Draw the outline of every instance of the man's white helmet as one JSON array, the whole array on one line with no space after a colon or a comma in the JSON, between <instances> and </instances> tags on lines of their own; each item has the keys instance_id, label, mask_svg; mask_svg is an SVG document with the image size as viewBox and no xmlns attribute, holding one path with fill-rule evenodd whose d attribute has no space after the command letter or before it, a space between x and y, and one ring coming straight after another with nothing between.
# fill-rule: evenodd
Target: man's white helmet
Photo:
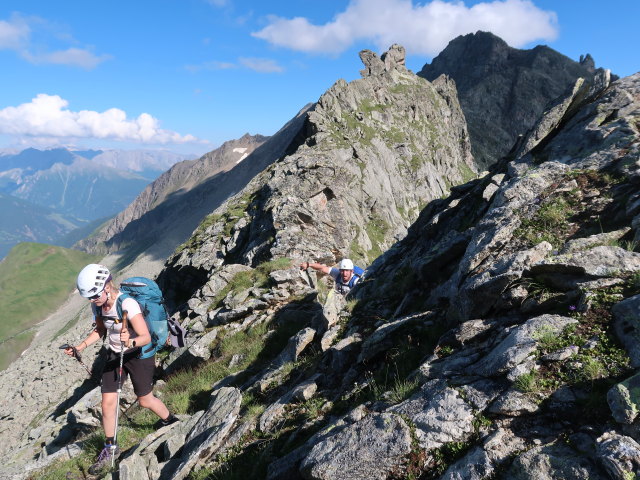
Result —
<instances>
[{"instance_id":1,"label":"man's white helmet","mask_svg":"<svg viewBox=\"0 0 640 480\"><path fill-rule=\"evenodd\" d=\"M338 269L343 270L353 270L354 266L353 262L349 259L343 259L339 262L338 267Z\"/></svg>"},{"instance_id":2,"label":"man's white helmet","mask_svg":"<svg viewBox=\"0 0 640 480\"><path fill-rule=\"evenodd\" d=\"M82 269L77 278L77 287L79 292L82 297L88 298L100 293L104 290L105 284L112 278L109 270L106 266L98 264L90 264Z\"/></svg>"}]
</instances>

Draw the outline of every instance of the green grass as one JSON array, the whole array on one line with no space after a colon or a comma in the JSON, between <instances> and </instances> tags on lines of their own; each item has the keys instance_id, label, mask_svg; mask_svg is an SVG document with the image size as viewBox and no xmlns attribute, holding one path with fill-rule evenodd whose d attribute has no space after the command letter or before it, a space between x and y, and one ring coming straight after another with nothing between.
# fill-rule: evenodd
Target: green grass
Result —
<instances>
[{"instance_id":1,"label":"green grass","mask_svg":"<svg viewBox=\"0 0 640 480\"><path fill-rule=\"evenodd\" d=\"M104 437L98 434L93 434L84 443L83 448L83 452L75 458L63 461L59 460L43 470L33 472L26 478L29 480L66 480L69 478L68 473L70 472L76 476L70 478L84 478L78 475L85 476L88 469L95 461L97 456L103 447Z\"/></svg>"},{"instance_id":2,"label":"green grass","mask_svg":"<svg viewBox=\"0 0 640 480\"><path fill-rule=\"evenodd\" d=\"M227 376L249 368L254 372L271 362L282 350L286 345L290 337L302 327L298 322L289 321L269 324L260 324L246 331L240 331L217 340L209 347L214 351L211 359L195 368L181 370L169 377L163 390L163 399L171 411L191 414L200 409L204 409L208 404L212 385ZM239 355L241 360L231 368L227 366L234 355ZM246 399L248 403L258 401L254 399Z\"/></svg>"},{"instance_id":3,"label":"green grass","mask_svg":"<svg viewBox=\"0 0 640 480\"><path fill-rule=\"evenodd\" d=\"M477 174L465 163L461 162L459 166L460 175L461 175L463 183L465 183L477 178Z\"/></svg>"},{"instance_id":4,"label":"green grass","mask_svg":"<svg viewBox=\"0 0 640 480\"><path fill-rule=\"evenodd\" d=\"M371 219L365 226L365 230L372 244L372 248L367 253L369 261L370 261L378 257L382 254L384 246L386 234L389 232L390 228L389 224L383 219L374 213Z\"/></svg>"},{"instance_id":5,"label":"green grass","mask_svg":"<svg viewBox=\"0 0 640 480\"><path fill-rule=\"evenodd\" d=\"M538 343L538 347L545 353L550 353L563 347L567 346L565 339L562 335L560 335L549 325L544 325L532 334L532 336Z\"/></svg>"},{"instance_id":6,"label":"green grass","mask_svg":"<svg viewBox=\"0 0 640 480\"><path fill-rule=\"evenodd\" d=\"M569 218L576 213L575 206L575 200L569 196L566 198L560 196L548 200L543 204L532 218L523 220L519 228L514 232L514 236L522 238L532 245L536 245L544 241L549 242L554 248L558 248L562 246L566 238L569 227Z\"/></svg>"},{"instance_id":7,"label":"green grass","mask_svg":"<svg viewBox=\"0 0 640 480\"><path fill-rule=\"evenodd\" d=\"M28 345L29 341L22 333L32 327L61 305L73 290L78 272L88 263L98 261L98 257L82 252L44 244L30 243L22 243L15 246L0 264L0 347L1 369L5 368L11 360L15 359L22 349ZM13 341L5 342L13 337Z\"/></svg>"},{"instance_id":8,"label":"green grass","mask_svg":"<svg viewBox=\"0 0 640 480\"><path fill-rule=\"evenodd\" d=\"M169 409L179 414L186 413L192 414L199 409L207 407L212 385L227 376L245 368L255 361L265 346L265 335L268 329L264 323L245 332L241 331L223 338L218 343L210 346L217 351L213 359L194 369L181 370L170 377L163 391L163 398ZM234 355L240 355L242 360L232 368L228 368L229 362Z\"/></svg>"},{"instance_id":9,"label":"green grass","mask_svg":"<svg viewBox=\"0 0 640 480\"><path fill-rule=\"evenodd\" d=\"M418 389L419 383L417 379L410 380L406 379L396 379L389 393L388 400L393 404L397 404L403 401L408 398Z\"/></svg>"},{"instance_id":10,"label":"green grass","mask_svg":"<svg viewBox=\"0 0 640 480\"><path fill-rule=\"evenodd\" d=\"M514 387L518 390L525 393L534 392L538 391L539 387L539 384L536 372L534 371L528 372L530 373L523 374L516 378L514 382Z\"/></svg>"}]
</instances>

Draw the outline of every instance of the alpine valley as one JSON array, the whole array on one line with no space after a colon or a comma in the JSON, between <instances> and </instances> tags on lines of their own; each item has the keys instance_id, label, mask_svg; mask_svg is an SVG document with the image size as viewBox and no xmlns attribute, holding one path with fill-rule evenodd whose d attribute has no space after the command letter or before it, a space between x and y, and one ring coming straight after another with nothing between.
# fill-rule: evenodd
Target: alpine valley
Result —
<instances>
[{"instance_id":1,"label":"alpine valley","mask_svg":"<svg viewBox=\"0 0 640 480\"><path fill-rule=\"evenodd\" d=\"M173 164L192 157L159 151L137 151L101 150L74 151L63 148L44 150L30 148L16 153L2 152L0 158L0 260L17 243L23 241L42 242L65 246L70 246L126 207L147 185ZM77 229L70 237L66 236Z\"/></svg>"},{"instance_id":2,"label":"alpine valley","mask_svg":"<svg viewBox=\"0 0 640 480\"><path fill-rule=\"evenodd\" d=\"M120 453L115 469L102 478L126 480L187 479L422 480L539 479L640 479L640 377L640 106L640 72L621 79L586 54L575 61L545 46L518 51L490 33L479 32L457 38L417 74L406 69L404 47L392 44L382 55L363 50L361 78L350 82L339 79L315 102L304 106L274 136L246 135L198 158L176 163L145 187L142 167L135 175L117 163L76 180L69 165L88 166L100 155L59 152L57 163L33 165L31 172L4 169L2 189L17 208L54 208L59 215L80 216L91 209L91 178L111 179L120 191L137 192L123 206L111 201L110 212L92 212L97 217L114 216L74 245L112 268L118 281L137 274L155 278L162 288L170 315L188 329L187 345L158 354L156 392L181 421L154 431L152 415L137 405L129 383L123 391ZM98 377L105 351L96 343L82 353L93 375L58 350L61 343L78 344L92 327L88 303L72 292L39 326L30 346L0 374L0 479L83 478L103 443ZM333 265L346 256L366 270L363 279L346 298L336 293L330 279L300 265L310 261ZM66 188L52 188L54 177L69 178ZM77 211L68 199L82 199Z\"/></svg>"}]
</instances>

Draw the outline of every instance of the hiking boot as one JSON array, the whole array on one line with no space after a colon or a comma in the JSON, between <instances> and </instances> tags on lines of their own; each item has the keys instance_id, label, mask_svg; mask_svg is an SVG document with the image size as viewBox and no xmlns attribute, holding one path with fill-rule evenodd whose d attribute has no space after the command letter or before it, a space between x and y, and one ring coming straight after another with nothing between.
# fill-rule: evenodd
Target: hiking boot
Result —
<instances>
[{"instance_id":1,"label":"hiking boot","mask_svg":"<svg viewBox=\"0 0 640 480\"><path fill-rule=\"evenodd\" d=\"M177 422L181 420L180 419L171 413L165 420L161 419L157 421L155 425L155 429L159 429Z\"/></svg>"},{"instance_id":2,"label":"hiking boot","mask_svg":"<svg viewBox=\"0 0 640 480\"><path fill-rule=\"evenodd\" d=\"M107 468L111 466L112 459L116 459L120 452L119 448L115 445L104 445L104 447L100 453L95 463L88 468L88 473L92 475L97 475Z\"/></svg>"}]
</instances>

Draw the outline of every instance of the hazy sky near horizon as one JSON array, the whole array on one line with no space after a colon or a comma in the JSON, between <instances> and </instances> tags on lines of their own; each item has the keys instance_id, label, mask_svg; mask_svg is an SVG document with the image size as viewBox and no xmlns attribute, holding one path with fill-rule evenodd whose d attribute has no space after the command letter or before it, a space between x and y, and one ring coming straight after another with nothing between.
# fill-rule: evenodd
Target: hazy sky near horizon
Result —
<instances>
[{"instance_id":1,"label":"hazy sky near horizon","mask_svg":"<svg viewBox=\"0 0 640 480\"><path fill-rule=\"evenodd\" d=\"M577 61L582 54L591 53L597 65L623 77L639 71L636 34L640 8L639 0L611 0L604 5L596 0L413 1L409 0L302 0L297 2L241 0L151 0L96 2L81 1L3 0L0 7L0 149L43 148L62 145L83 148L161 148L178 152L202 154L246 133L272 135L309 102L315 102L339 77L349 81L358 78L362 66L357 53L366 47L380 54L395 42L407 49L407 66L416 73L457 36L481 30L491 31L515 48L529 48L542 43Z\"/></svg>"}]
</instances>

